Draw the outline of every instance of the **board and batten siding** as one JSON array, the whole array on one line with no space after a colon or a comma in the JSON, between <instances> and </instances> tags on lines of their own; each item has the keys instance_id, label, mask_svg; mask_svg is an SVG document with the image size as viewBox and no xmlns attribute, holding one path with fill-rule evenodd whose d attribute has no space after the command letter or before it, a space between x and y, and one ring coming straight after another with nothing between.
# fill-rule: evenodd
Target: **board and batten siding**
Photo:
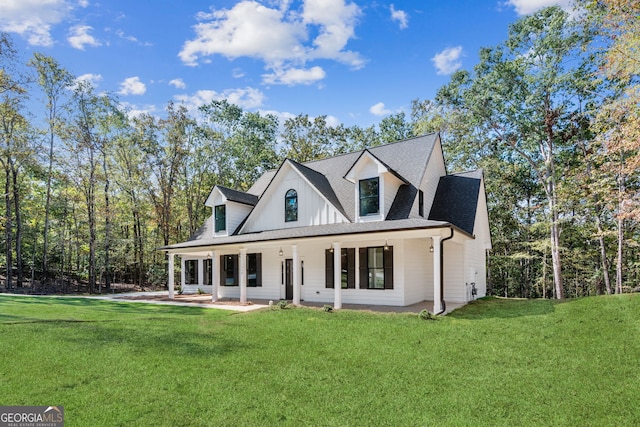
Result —
<instances>
[{"instance_id":1,"label":"board and batten siding","mask_svg":"<svg viewBox=\"0 0 640 427\"><path fill-rule=\"evenodd\" d=\"M298 173L289 167L281 180L269 194L262 197L260 205L260 215L254 215L249 218L243 230L244 233L255 232L266 230L282 229L305 226L322 225L342 222L343 215L334 207L313 187ZM291 188L297 192L298 216L297 221L285 222L285 195Z\"/></svg>"}]
</instances>

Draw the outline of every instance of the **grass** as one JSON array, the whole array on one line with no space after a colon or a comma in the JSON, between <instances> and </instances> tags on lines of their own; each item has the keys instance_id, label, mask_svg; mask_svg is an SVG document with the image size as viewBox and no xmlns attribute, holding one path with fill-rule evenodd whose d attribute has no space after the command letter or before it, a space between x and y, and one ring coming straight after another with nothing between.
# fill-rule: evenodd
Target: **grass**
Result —
<instances>
[{"instance_id":1,"label":"grass","mask_svg":"<svg viewBox=\"0 0 640 427\"><path fill-rule=\"evenodd\" d=\"M542 425L610 426L640 425L640 294L586 298L569 301L483 299L436 321L422 320L415 314L386 314L350 311L325 312L318 309L278 309L239 314L213 309L111 302L86 299L0 296L0 405L63 405L68 426L284 425L341 426L492 425Z\"/></svg>"}]
</instances>

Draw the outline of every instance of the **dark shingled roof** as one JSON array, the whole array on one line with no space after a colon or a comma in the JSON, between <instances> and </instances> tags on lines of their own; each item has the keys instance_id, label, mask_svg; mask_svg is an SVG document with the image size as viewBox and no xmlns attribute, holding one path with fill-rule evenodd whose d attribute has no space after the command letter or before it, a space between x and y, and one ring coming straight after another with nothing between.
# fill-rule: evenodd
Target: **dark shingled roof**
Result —
<instances>
[{"instance_id":1,"label":"dark shingled roof","mask_svg":"<svg viewBox=\"0 0 640 427\"><path fill-rule=\"evenodd\" d=\"M472 235L473 233L481 181L481 171L479 171L480 177L478 177L478 171L468 173L445 176L440 178L428 220L447 221Z\"/></svg>"},{"instance_id":2,"label":"dark shingled roof","mask_svg":"<svg viewBox=\"0 0 640 427\"><path fill-rule=\"evenodd\" d=\"M222 194L230 201L248 205L255 206L258 200L258 196L221 186L218 185L217 187Z\"/></svg>"},{"instance_id":3,"label":"dark shingled roof","mask_svg":"<svg viewBox=\"0 0 640 427\"><path fill-rule=\"evenodd\" d=\"M395 220L408 218L412 208L416 195L418 192L416 186L406 184L399 187L398 191L385 220Z\"/></svg>"},{"instance_id":4,"label":"dark shingled roof","mask_svg":"<svg viewBox=\"0 0 640 427\"><path fill-rule=\"evenodd\" d=\"M185 242L167 246L160 249L172 250L273 240L308 238L335 235L394 231L451 226L473 237L474 226L482 179L482 170L473 171L440 177L432 206L428 218L411 217L411 210L418 193L418 187L423 179L427 165L438 138L437 134L430 134L391 144L366 149L395 174L408 183L400 185L385 221L354 223L355 207L354 184L344 178L365 150L350 153L302 164L292 160L287 161L351 222L280 229L241 234L237 234L242 224L231 235L213 237L213 220L210 216L202 226ZM246 193L219 186L219 190L228 200L255 206L280 169L265 172Z\"/></svg>"}]
</instances>

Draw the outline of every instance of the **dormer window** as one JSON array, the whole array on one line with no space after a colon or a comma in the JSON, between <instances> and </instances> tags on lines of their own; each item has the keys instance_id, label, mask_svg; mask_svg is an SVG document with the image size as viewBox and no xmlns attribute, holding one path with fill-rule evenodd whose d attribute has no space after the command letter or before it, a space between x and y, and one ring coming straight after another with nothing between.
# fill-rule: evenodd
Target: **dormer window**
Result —
<instances>
[{"instance_id":1,"label":"dormer window","mask_svg":"<svg viewBox=\"0 0 640 427\"><path fill-rule=\"evenodd\" d=\"M360 216L365 216L379 213L379 177L372 178L366 179L359 181L359 208Z\"/></svg>"},{"instance_id":2,"label":"dormer window","mask_svg":"<svg viewBox=\"0 0 640 427\"><path fill-rule=\"evenodd\" d=\"M285 198L285 222L293 222L298 220L298 202L297 193L295 189L291 189L286 192Z\"/></svg>"},{"instance_id":3,"label":"dormer window","mask_svg":"<svg viewBox=\"0 0 640 427\"><path fill-rule=\"evenodd\" d=\"M226 205L216 205L214 210L215 220L215 232L220 232L226 230Z\"/></svg>"}]
</instances>

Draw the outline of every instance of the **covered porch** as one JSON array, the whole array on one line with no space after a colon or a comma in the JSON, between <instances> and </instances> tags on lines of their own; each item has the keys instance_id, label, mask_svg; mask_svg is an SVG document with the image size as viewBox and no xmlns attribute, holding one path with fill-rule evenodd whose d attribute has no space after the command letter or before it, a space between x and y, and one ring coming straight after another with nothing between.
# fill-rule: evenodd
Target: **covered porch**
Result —
<instances>
[{"instance_id":1,"label":"covered porch","mask_svg":"<svg viewBox=\"0 0 640 427\"><path fill-rule=\"evenodd\" d=\"M349 308L382 311L381 307L389 307L391 312L405 308L409 311L426 309L435 314L458 304L464 304L472 298L471 286L476 270L464 277L463 252L465 242L469 236L453 227L439 227L383 232L311 237L270 241L243 242L168 249L168 299L176 299L175 269L177 256L180 261L180 287L185 294L204 293L193 297L199 300L207 299L212 303L235 300L240 304L285 300L291 301L295 305L321 306L329 303L334 309ZM366 260L367 253L380 256L378 260Z\"/></svg>"}]
</instances>

